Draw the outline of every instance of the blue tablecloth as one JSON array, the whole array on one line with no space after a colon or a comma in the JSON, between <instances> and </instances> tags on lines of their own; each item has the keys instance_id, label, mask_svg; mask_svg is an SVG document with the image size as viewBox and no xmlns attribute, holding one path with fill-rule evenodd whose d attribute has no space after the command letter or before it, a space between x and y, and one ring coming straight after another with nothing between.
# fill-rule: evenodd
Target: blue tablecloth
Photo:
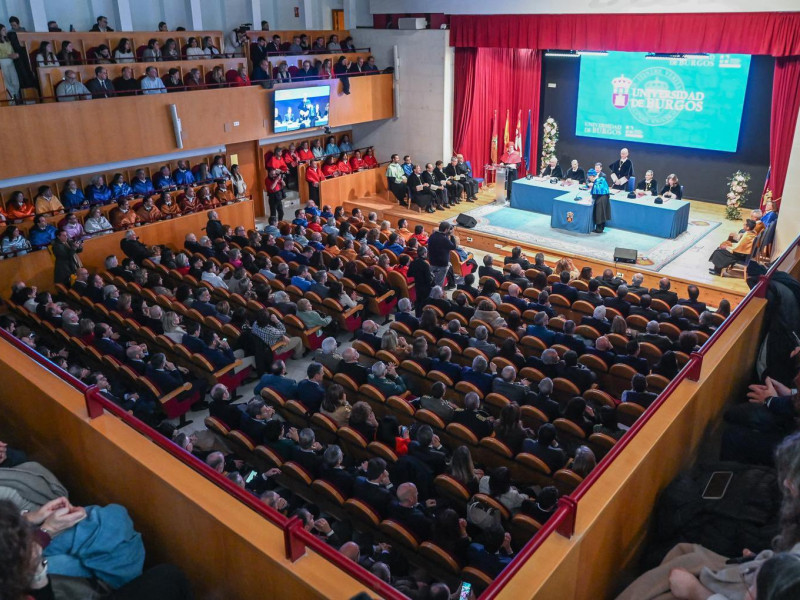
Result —
<instances>
[{"instance_id":1,"label":"blue tablecloth","mask_svg":"<svg viewBox=\"0 0 800 600\"><path fill-rule=\"evenodd\" d=\"M578 202L574 201L573 197L563 199L557 198L552 201L551 227L562 229L579 233L589 233L594 229L593 216L593 205L590 203Z\"/></svg>"},{"instance_id":2,"label":"blue tablecloth","mask_svg":"<svg viewBox=\"0 0 800 600\"><path fill-rule=\"evenodd\" d=\"M681 200L670 200L660 205L655 204L652 197L628 199L625 192L620 192L610 198L612 218L605 226L665 238L675 238L688 228L690 202ZM580 191L577 184L570 186L553 185L546 181L521 179L514 182L511 207L551 215L551 226L576 231L591 231L591 227L584 230L583 215L587 213L590 223L592 219L592 207L573 201L577 196L589 198L589 191ZM572 221L567 221L567 212L573 212Z\"/></svg>"}]
</instances>

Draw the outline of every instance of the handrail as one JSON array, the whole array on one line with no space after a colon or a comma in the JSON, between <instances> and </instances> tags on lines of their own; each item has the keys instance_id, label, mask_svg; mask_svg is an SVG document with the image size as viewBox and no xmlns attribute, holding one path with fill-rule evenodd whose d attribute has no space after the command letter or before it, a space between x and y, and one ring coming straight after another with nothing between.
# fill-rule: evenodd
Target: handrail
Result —
<instances>
[{"instance_id":1,"label":"handrail","mask_svg":"<svg viewBox=\"0 0 800 600\"><path fill-rule=\"evenodd\" d=\"M38 364L59 377L84 395L89 418L96 418L106 410L169 454L234 497L256 513L281 529L284 535L287 557L293 562L303 555L304 547L308 547L371 590L390 600L408 600L405 596L356 563L350 560L302 528L302 524L297 517L289 518L261 502L190 453L183 450L156 430L135 417L113 402L103 397L97 387L87 385L4 330L0 328L0 339L4 340ZM292 541L298 541L302 545L292 545Z\"/></svg>"}]
</instances>

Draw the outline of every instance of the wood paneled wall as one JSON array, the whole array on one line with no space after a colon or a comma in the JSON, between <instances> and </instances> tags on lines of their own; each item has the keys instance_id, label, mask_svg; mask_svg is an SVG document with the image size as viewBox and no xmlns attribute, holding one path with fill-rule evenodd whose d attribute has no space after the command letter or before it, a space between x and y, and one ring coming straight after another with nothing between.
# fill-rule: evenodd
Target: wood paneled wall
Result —
<instances>
[{"instance_id":1,"label":"wood paneled wall","mask_svg":"<svg viewBox=\"0 0 800 600\"><path fill-rule=\"evenodd\" d=\"M325 180L320 185L320 206L327 205L334 207L340 206L345 202L372 196L381 196L385 197L388 192L385 169L380 167ZM309 200L308 185L305 180L305 165L301 165L298 171L300 200L302 205Z\"/></svg>"},{"instance_id":2,"label":"wood paneled wall","mask_svg":"<svg viewBox=\"0 0 800 600\"><path fill-rule=\"evenodd\" d=\"M16 281L24 281L29 285L35 285L42 289L53 289L53 279L54 258L49 250L40 250L27 255L0 260L0 296L6 297L10 292L11 285ZM165 244L175 248L182 248L186 233L193 232L200 235L207 222L206 211L136 227L141 242L150 245ZM124 236L124 230L85 240L83 252L79 255L85 267L92 271L104 269L104 261L107 256L113 254L121 257L120 242ZM223 224L242 225L248 229L255 227L255 220L252 200L246 200L216 209Z\"/></svg>"},{"instance_id":3,"label":"wood paneled wall","mask_svg":"<svg viewBox=\"0 0 800 600\"><path fill-rule=\"evenodd\" d=\"M0 165L0 179L25 176L35 172L49 172L170 153L177 150L169 106L175 104L182 123L184 150L258 140L272 135L272 91L254 86L85 101L4 107L0 112L0 130L14 136ZM331 92L330 126L337 127L393 117L392 74L351 78L351 94L345 95L336 85ZM290 86L315 85L310 82Z\"/></svg>"}]
</instances>

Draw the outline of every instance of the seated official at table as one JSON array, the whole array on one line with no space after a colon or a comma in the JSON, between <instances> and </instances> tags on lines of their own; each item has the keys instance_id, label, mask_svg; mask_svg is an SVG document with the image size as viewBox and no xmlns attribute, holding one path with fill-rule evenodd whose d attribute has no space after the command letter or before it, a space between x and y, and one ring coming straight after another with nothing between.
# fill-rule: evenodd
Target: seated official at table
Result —
<instances>
[{"instance_id":1,"label":"seated official at table","mask_svg":"<svg viewBox=\"0 0 800 600\"><path fill-rule=\"evenodd\" d=\"M571 160L571 168L565 173L564 178L569 182L576 182L582 185L586 183L586 178L585 171L579 167L579 164L577 160Z\"/></svg>"},{"instance_id":2,"label":"seated official at table","mask_svg":"<svg viewBox=\"0 0 800 600\"><path fill-rule=\"evenodd\" d=\"M558 164L558 160L555 156L551 156L548 162L548 165L541 170L540 175L541 177L552 178L558 178L559 180L564 178L561 168Z\"/></svg>"},{"instance_id":3,"label":"seated official at table","mask_svg":"<svg viewBox=\"0 0 800 600\"><path fill-rule=\"evenodd\" d=\"M756 236L755 229L757 224L752 219L748 219L745 224L745 230L738 242L734 245L729 241L723 242L712 254L709 259L714 268L709 269L709 273L716 275L720 275L722 270L727 268L738 262L747 260L751 253Z\"/></svg>"},{"instance_id":4,"label":"seated official at table","mask_svg":"<svg viewBox=\"0 0 800 600\"><path fill-rule=\"evenodd\" d=\"M682 200L682 192L678 177L674 174L670 174L667 179L667 183L662 187L660 194L663 198Z\"/></svg>"},{"instance_id":5,"label":"seated official at table","mask_svg":"<svg viewBox=\"0 0 800 600\"><path fill-rule=\"evenodd\" d=\"M645 175L645 178L638 183L636 187L636 195L639 197L647 195L654 196L658 195L657 183L654 177L654 174L652 170L648 170Z\"/></svg>"},{"instance_id":6,"label":"seated official at table","mask_svg":"<svg viewBox=\"0 0 800 600\"><path fill-rule=\"evenodd\" d=\"M634 175L634 171L632 163L628 158L629 154L627 147L620 150L620 159L609 165L610 173L610 177L612 184L612 189L621 190L626 189L627 181Z\"/></svg>"}]
</instances>

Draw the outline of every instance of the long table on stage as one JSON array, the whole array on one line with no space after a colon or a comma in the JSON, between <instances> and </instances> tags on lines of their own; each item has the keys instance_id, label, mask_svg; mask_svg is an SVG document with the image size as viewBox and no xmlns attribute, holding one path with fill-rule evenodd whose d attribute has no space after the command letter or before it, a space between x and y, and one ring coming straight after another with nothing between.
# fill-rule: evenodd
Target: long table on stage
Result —
<instances>
[{"instance_id":1,"label":"long table on stage","mask_svg":"<svg viewBox=\"0 0 800 600\"><path fill-rule=\"evenodd\" d=\"M536 179L520 179L512 183L512 197L510 205L513 208L551 215L551 226L557 227L556 223L562 224L567 230L582 231L586 228L585 219L592 222L592 205L573 201L578 196L588 199L590 195L588 191L581 191L577 184L566 186ZM626 192L620 192L610 197L612 219L605 226L666 238L674 238L687 230L689 218L690 202L681 200L665 200L664 204L655 204L653 197L628 198Z\"/></svg>"}]
</instances>

